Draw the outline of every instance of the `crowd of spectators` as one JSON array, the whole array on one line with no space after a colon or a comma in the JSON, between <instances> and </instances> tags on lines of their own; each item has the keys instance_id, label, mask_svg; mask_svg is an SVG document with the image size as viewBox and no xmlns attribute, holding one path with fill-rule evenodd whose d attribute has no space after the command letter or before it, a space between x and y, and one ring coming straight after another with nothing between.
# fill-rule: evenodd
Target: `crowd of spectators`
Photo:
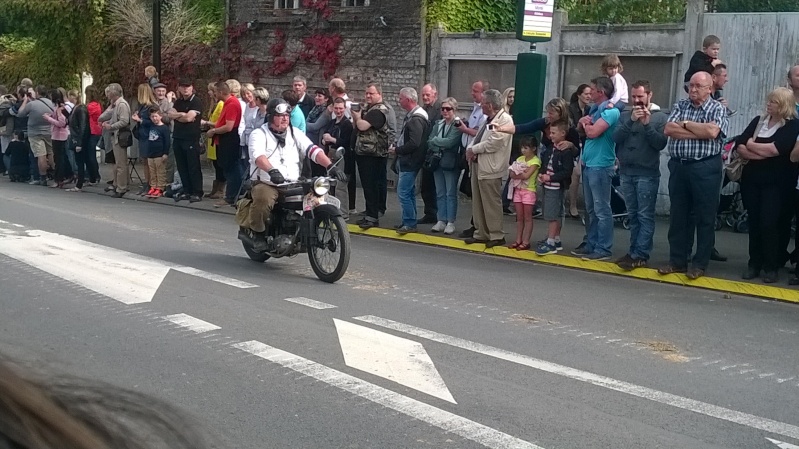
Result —
<instances>
[{"instance_id":1,"label":"crowd of spectators","mask_svg":"<svg viewBox=\"0 0 799 449\"><path fill-rule=\"evenodd\" d=\"M399 90L399 115L385 99L380 84L369 83L356 102L339 77L309 93L306 78L299 76L278 96L287 104L292 133L301 133L333 160L338 160L349 181L340 182L334 193L341 200L343 215L365 230L378 225L387 208L388 170L395 172L402 221L394 227L400 235L419 231L418 225L431 224L431 232L455 235L460 193L471 198L471 225L458 234L467 244L506 245L517 250L532 250L542 257L563 251L562 226L565 217L585 220L585 233L571 254L593 262L612 258L614 226L613 191L621 195L630 226L630 248L614 262L625 271L647 266L652 253L662 150L668 152L670 211L668 264L657 269L660 274L684 273L693 280L704 275L711 260L723 260L715 249L715 222L722 183L739 181L744 205L749 213L749 265L741 277L776 283L779 269L797 256L788 252L791 223L798 210L799 65L788 73L788 87L770 92L764 109L737 138L728 131L728 117L734 113L720 93L728 80L726 66L718 59L719 39L709 35L692 61L686 84L687 96L666 112L653 102L651 84L643 79L628 85L617 55L604 57L598 76L579 86L568 100L556 97L546 103L543 117L526 123L514 123L515 89L496 90L484 79L471 84L472 107L461 107L453 96L441 99L434 83ZM194 89L194 80L181 79L174 94L149 67L146 82L139 85L131 108L119 84L109 84L103 91L89 85L84 105L79 92L35 86L25 78L12 93L0 85L0 130L3 170L11 181L81 191L83 186L101 183L95 149L103 149L115 167L106 190L117 198L128 194L129 164L139 157L144 177L140 195L196 202L211 198L217 208L236 204L244 180L251 176L252 133L268 123L269 90L231 79L208 84L205 100ZM204 193L200 158L203 153L214 169L212 190ZM503 214L516 214L517 232L512 243L505 240ZM547 224L546 239L531 243L534 216L541 216ZM319 176L327 169L308 160L303 165L303 176ZM740 170L735 176L726 176L725 159ZM363 190L363 207L359 212L356 178ZM423 202L423 213L417 216L417 187ZM581 215L577 200L581 189L585 214ZM733 150L727 154L723 147L729 141Z\"/></svg>"}]
</instances>

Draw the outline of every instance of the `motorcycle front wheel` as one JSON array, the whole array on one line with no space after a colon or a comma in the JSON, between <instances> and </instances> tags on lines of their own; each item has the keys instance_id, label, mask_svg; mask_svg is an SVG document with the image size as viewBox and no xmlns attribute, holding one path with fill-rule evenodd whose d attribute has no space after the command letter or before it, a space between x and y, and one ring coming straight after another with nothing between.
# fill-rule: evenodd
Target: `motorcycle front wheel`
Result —
<instances>
[{"instance_id":1,"label":"motorcycle front wheel","mask_svg":"<svg viewBox=\"0 0 799 449\"><path fill-rule=\"evenodd\" d=\"M350 243L350 237L346 223L341 216L333 216L329 214L318 214L314 220L313 232L316 232L316 242L308 250L309 261L314 272L320 280L329 283L333 283L339 280L345 273L348 267L351 252Z\"/></svg>"}]
</instances>

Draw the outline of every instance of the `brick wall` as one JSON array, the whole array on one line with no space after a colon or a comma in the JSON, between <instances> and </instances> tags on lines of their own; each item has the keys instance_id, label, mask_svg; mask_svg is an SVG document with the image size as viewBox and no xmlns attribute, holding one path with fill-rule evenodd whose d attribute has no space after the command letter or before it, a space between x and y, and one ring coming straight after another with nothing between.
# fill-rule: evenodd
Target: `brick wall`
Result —
<instances>
[{"instance_id":1,"label":"brick wall","mask_svg":"<svg viewBox=\"0 0 799 449\"><path fill-rule=\"evenodd\" d=\"M421 45L420 9L421 0L371 0L369 6L340 8L341 0L330 0L334 12L328 21L322 22L320 31L339 33L343 39L340 50L341 60L336 74L346 82L350 96L362 101L364 88L370 81L382 84L385 99L398 111L397 97L400 89L404 87L419 88L423 72L419 66ZM285 55L296 55L302 48L301 39L317 30L315 14L304 9L282 10L274 8L274 0L230 0L230 23L256 22L254 29L248 32L245 45L245 54L252 56L260 64L268 66L273 59L269 52L271 45L276 41L275 30L282 30L288 37ZM328 80L324 79L322 67L315 61L305 62L299 61L292 72L280 77L262 76L258 84L267 87L272 95L290 87L293 77L298 74L308 78L309 92L318 87L326 87ZM240 81L252 81L252 76L244 68L239 75Z\"/></svg>"}]
</instances>

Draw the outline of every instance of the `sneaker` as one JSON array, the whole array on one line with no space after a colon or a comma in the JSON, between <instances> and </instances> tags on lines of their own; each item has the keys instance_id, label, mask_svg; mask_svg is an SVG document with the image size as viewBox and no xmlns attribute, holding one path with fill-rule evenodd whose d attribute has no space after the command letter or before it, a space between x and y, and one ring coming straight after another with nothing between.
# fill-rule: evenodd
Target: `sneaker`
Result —
<instances>
[{"instance_id":1,"label":"sneaker","mask_svg":"<svg viewBox=\"0 0 799 449\"><path fill-rule=\"evenodd\" d=\"M637 268L642 268L647 266L647 260L643 259L638 259L631 257L629 254L624 257L615 263L622 269L626 271L631 271Z\"/></svg>"},{"instance_id":2,"label":"sneaker","mask_svg":"<svg viewBox=\"0 0 799 449\"><path fill-rule=\"evenodd\" d=\"M503 215L511 216L515 216L516 215L514 211L509 208L503 208Z\"/></svg>"},{"instance_id":3,"label":"sneaker","mask_svg":"<svg viewBox=\"0 0 799 449\"><path fill-rule=\"evenodd\" d=\"M543 256L547 255L556 254L558 251L557 247L549 244L545 241L543 243L539 244L535 251L538 256Z\"/></svg>"},{"instance_id":4,"label":"sneaker","mask_svg":"<svg viewBox=\"0 0 799 449\"><path fill-rule=\"evenodd\" d=\"M455 224L453 223L447 223L447 224L444 230L444 234L446 235L450 235L454 234L455 230Z\"/></svg>"},{"instance_id":5,"label":"sneaker","mask_svg":"<svg viewBox=\"0 0 799 449\"><path fill-rule=\"evenodd\" d=\"M584 243L581 243L578 247L571 251L572 256L573 255L582 257L591 254L587 249L587 245L584 241Z\"/></svg>"},{"instance_id":6,"label":"sneaker","mask_svg":"<svg viewBox=\"0 0 799 449\"><path fill-rule=\"evenodd\" d=\"M27 183L30 185L38 185L40 181L38 180L32 180Z\"/></svg>"},{"instance_id":7,"label":"sneaker","mask_svg":"<svg viewBox=\"0 0 799 449\"><path fill-rule=\"evenodd\" d=\"M151 198L158 198L163 196L163 190L159 189L153 189L153 192L149 195L147 195Z\"/></svg>"},{"instance_id":8,"label":"sneaker","mask_svg":"<svg viewBox=\"0 0 799 449\"><path fill-rule=\"evenodd\" d=\"M556 241L555 243L555 247L556 247L558 251L562 251L563 249L562 241Z\"/></svg>"},{"instance_id":9,"label":"sneaker","mask_svg":"<svg viewBox=\"0 0 799 449\"><path fill-rule=\"evenodd\" d=\"M200 202L202 198L197 195L192 195L188 197L189 202L192 203Z\"/></svg>"},{"instance_id":10,"label":"sneaker","mask_svg":"<svg viewBox=\"0 0 799 449\"><path fill-rule=\"evenodd\" d=\"M561 241L556 241L554 245L553 245L558 251L562 251L563 250L563 246ZM539 241L536 243L536 247L548 244L546 238Z\"/></svg>"},{"instance_id":11,"label":"sneaker","mask_svg":"<svg viewBox=\"0 0 799 449\"><path fill-rule=\"evenodd\" d=\"M356 215L360 213L355 209L353 208L354 209L350 209L349 212L350 215Z\"/></svg>"},{"instance_id":12,"label":"sneaker","mask_svg":"<svg viewBox=\"0 0 799 449\"><path fill-rule=\"evenodd\" d=\"M404 226L402 226L396 230L397 234L401 235L405 235L409 233L413 233L417 231L417 227Z\"/></svg>"},{"instance_id":13,"label":"sneaker","mask_svg":"<svg viewBox=\"0 0 799 449\"><path fill-rule=\"evenodd\" d=\"M542 210L542 209L538 207L535 207L533 213L533 218L537 218L543 215Z\"/></svg>"},{"instance_id":14,"label":"sneaker","mask_svg":"<svg viewBox=\"0 0 799 449\"><path fill-rule=\"evenodd\" d=\"M591 253L583 256L581 259L587 261L602 261L609 260L611 256L604 255L597 253Z\"/></svg>"},{"instance_id":15,"label":"sneaker","mask_svg":"<svg viewBox=\"0 0 799 449\"><path fill-rule=\"evenodd\" d=\"M432 225L431 231L436 233L444 231L446 227L446 223L442 221L438 221L433 227Z\"/></svg>"},{"instance_id":16,"label":"sneaker","mask_svg":"<svg viewBox=\"0 0 799 449\"><path fill-rule=\"evenodd\" d=\"M157 190L156 188L150 188L146 194L146 196L150 197L154 195Z\"/></svg>"},{"instance_id":17,"label":"sneaker","mask_svg":"<svg viewBox=\"0 0 799 449\"><path fill-rule=\"evenodd\" d=\"M632 255L631 257L629 253L623 256L615 261L613 262L618 265L623 264L625 264L630 262L633 260Z\"/></svg>"}]
</instances>

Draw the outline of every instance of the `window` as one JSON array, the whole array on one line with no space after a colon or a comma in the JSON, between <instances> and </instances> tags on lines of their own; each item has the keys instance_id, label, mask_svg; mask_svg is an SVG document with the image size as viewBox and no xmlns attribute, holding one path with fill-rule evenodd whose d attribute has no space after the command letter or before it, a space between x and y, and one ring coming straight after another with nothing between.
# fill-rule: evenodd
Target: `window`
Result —
<instances>
[{"instance_id":1,"label":"window","mask_svg":"<svg viewBox=\"0 0 799 449\"><path fill-rule=\"evenodd\" d=\"M369 6L370 2L370 0L342 0L342 7L358 7Z\"/></svg>"},{"instance_id":2,"label":"window","mask_svg":"<svg viewBox=\"0 0 799 449\"><path fill-rule=\"evenodd\" d=\"M274 9L298 9L300 4L300 0L275 0L275 4Z\"/></svg>"}]
</instances>

